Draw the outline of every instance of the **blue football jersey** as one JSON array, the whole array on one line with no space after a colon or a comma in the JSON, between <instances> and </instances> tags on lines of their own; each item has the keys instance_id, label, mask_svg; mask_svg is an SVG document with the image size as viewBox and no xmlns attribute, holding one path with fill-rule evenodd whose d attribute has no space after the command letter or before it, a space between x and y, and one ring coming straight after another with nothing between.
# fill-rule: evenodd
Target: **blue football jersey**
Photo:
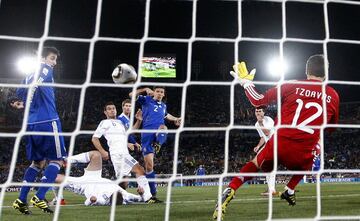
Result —
<instances>
[{"instance_id":1,"label":"blue football jersey","mask_svg":"<svg viewBox=\"0 0 360 221\"><path fill-rule=\"evenodd\" d=\"M142 109L143 115L142 113L143 119L143 129L158 129L160 125L164 124L164 118L166 117L167 113L167 107L165 103L154 100L151 96L145 96L139 95L137 101L142 105Z\"/></svg>"},{"instance_id":2,"label":"blue football jersey","mask_svg":"<svg viewBox=\"0 0 360 221\"><path fill-rule=\"evenodd\" d=\"M53 68L45 63L41 63L39 75L37 81L40 85L32 88L28 124L33 124L46 122L55 120L59 119L59 117L56 109L54 88L50 86L40 86L42 82L43 83L54 83L53 74ZM26 103L28 88L19 88L16 93L19 98L25 103ZM25 78L22 83L25 84L31 84L34 80L34 73Z\"/></svg>"}]
</instances>

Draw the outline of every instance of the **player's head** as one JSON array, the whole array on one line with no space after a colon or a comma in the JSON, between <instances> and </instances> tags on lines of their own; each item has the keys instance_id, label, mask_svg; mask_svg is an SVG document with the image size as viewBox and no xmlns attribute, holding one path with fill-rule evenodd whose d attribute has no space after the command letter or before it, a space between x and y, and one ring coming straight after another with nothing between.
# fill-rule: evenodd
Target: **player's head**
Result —
<instances>
[{"instance_id":1,"label":"player's head","mask_svg":"<svg viewBox=\"0 0 360 221\"><path fill-rule=\"evenodd\" d=\"M125 99L122 103L122 112L126 115L130 115L131 111L131 100L129 99Z\"/></svg>"},{"instance_id":2,"label":"player's head","mask_svg":"<svg viewBox=\"0 0 360 221\"><path fill-rule=\"evenodd\" d=\"M54 47L43 47L42 53L41 54L42 62L46 63L48 65L53 67L56 66L57 62L57 58L61 55L60 54L59 50Z\"/></svg>"},{"instance_id":3,"label":"player's head","mask_svg":"<svg viewBox=\"0 0 360 221\"><path fill-rule=\"evenodd\" d=\"M162 101L165 95L165 87L161 86L154 86L153 89L153 98L158 101Z\"/></svg>"},{"instance_id":4,"label":"player's head","mask_svg":"<svg viewBox=\"0 0 360 221\"><path fill-rule=\"evenodd\" d=\"M256 108L255 109L255 115L258 121L263 119L265 114L265 107L261 106Z\"/></svg>"},{"instance_id":5,"label":"player's head","mask_svg":"<svg viewBox=\"0 0 360 221\"><path fill-rule=\"evenodd\" d=\"M320 54L316 54L309 57L306 64L306 74L308 79L314 77L319 78L322 80L326 79L325 78L325 73L324 56Z\"/></svg>"},{"instance_id":6,"label":"player's head","mask_svg":"<svg viewBox=\"0 0 360 221\"><path fill-rule=\"evenodd\" d=\"M115 193L111 195L110 200L110 205L112 205L112 201L114 200L115 196L116 193L116 205L122 205L123 203L123 197L121 193L122 192L115 192Z\"/></svg>"},{"instance_id":7,"label":"player's head","mask_svg":"<svg viewBox=\"0 0 360 221\"><path fill-rule=\"evenodd\" d=\"M116 107L114 103L110 101L111 102L107 102L104 106L104 113L108 119L115 119L117 115L117 112Z\"/></svg>"}]
</instances>

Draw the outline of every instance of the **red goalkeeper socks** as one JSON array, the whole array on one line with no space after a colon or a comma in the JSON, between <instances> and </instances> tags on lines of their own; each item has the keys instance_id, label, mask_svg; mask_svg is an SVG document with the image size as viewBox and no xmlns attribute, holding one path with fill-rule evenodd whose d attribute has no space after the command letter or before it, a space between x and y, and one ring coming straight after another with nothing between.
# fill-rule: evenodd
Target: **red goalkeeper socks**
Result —
<instances>
[{"instance_id":1,"label":"red goalkeeper socks","mask_svg":"<svg viewBox=\"0 0 360 221\"><path fill-rule=\"evenodd\" d=\"M252 179L252 177L246 176L247 177L241 176L239 177L234 177L231 181L229 185L229 187L235 190L236 191L243 183L247 182L247 181ZM254 163L250 161L250 162L247 163L241 168L240 173L249 173L256 172L259 170Z\"/></svg>"}]
</instances>

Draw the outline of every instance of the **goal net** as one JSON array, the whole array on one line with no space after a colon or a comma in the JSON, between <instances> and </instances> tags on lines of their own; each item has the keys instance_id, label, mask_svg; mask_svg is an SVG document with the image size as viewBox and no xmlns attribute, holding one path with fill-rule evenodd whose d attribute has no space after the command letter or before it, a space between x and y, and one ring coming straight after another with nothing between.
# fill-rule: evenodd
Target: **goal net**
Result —
<instances>
[{"instance_id":1,"label":"goal net","mask_svg":"<svg viewBox=\"0 0 360 221\"><path fill-rule=\"evenodd\" d=\"M76 216L78 221L92 218L90 210L96 210L99 219L118 220L211 220L216 203L220 203L223 191L234 176L254 176L254 178L237 191L236 197L229 205L224 220L360 220L359 199L360 166L359 161L360 78L357 74L360 36L357 30L360 3L356 1L324 0L237 0L123 0L80 0L75 2L54 0L41 1L9 0L0 0L0 96L1 100L0 131L0 179L0 219L5 220L17 220L19 215L12 207L12 203L18 196L25 170L30 164L25 155L25 135L35 135L26 131L29 114L29 100L23 112L11 109L9 103L17 87L32 89L38 87L37 83L26 85L20 84L22 78L15 67L16 60L35 51L41 51L44 46L54 46L61 50L56 71L55 83L42 85L54 87L57 107L69 156L95 149L90 141L98 124L104 119L103 106L107 101L113 101L121 113L121 102L139 87L165 86L167 112L182 118L179 128L168 121L168 140L155 157L153 166L157 177L149 180L157 183L158 195L165 203L156 205L117 206L113 203L109 209L85 207L80 196L76 197L64 189L65 183L50 185L60 188L60 194L64 194L70 205L61 206L59 201L54 208L53 220L69 220ZM274 170L270 173L261 172L252 174L239 173L241 167L257 155L253 150L260 140L257 130L255 112L238 81L233 80L229 72L237 61L246 61L249 69L256 68L257 72L254 83L259 91L263 92L274 86L278 87L278 102L266 107L266 115L281 120L280 86L294 79L305 79L305 65L307 58L314 54L323 54L327 60L326 79L322 85L324 93L326 84L334 87L340 95L340 114L339 125L325 124L321 126L320 147L320 168L316 171L288 171L277 160L277 148L274 148ZM276 175L276 190L281 192L292 174L306 175L297 188L297 206L290 208L276 196L264 197L260 195L268 187L265 177L270 174ZM120 63L132 64L137 70L138 78L135 84L114 84L111 77L112 70ZM102 175L116 183L123 181L136 182L136 177L117 179L111 161L104 161ZM82 176L84 164L68 166L64 171L67 176ZM135 129L130 126L127 135L134 134L140 144L141 132L162 132L158 130ZM131 126L135 122L135 113L140 107L132 95L131 102L133 108L130 119ZM142 152L131 153L140 164L145 167ZM36 188L49 185L37 182L31 185ZM336 128L334 133L326 133L326 128ZM275 125L275 136L283 125ZM34 133L40 135L53 135L50 133ZM129 192L136 192L135 188L130 188ZM100 140L105 147L106 140ZM325 123L328 117L324 114Z\"/></svg>"}]
</instances>

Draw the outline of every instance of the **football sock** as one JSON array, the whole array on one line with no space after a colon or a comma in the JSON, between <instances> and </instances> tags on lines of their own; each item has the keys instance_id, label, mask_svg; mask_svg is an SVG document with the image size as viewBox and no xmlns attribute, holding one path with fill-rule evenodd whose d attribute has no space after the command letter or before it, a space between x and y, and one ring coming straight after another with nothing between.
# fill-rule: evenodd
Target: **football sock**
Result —
<instances>
[{"instance_id":1,"label":"football sock","mask_svg":"<svg viewBox=\"0 0 360 221\"><path fill-rule=\"evenodd\" d=\"M44 172L44 175L41 180L43 184L44 183L54 183L55 180L60 169L60 166L56 163L50 163L46 168ZM47 190L48 192L49 187L40 187L37 192L36 195L40 200L43 200L45 197Z\"/></svg>"},{"instance_id":2,"label":"football sock","mask_svg":"<svg viewBox=\"0 0 360 221\"><path fill-rule=\"evenodd\" d=\"M150 181L152 182L148 182L150 187L150 191L153 196L155 196L157 191L156 190L156 186L154 181ZM149 172L146 173L146 178L155 178L155 172L153 171Z\"/></svg>"},{"instance_id":3,"label":"football sock","mask_svg":"<svg viewBox=\"0 0 360 221\"><path fill-rule=\"evenodd\" d=\"M293 189L287 188L287 190L288 194L293 195L295 191Z\"/></svg>"},{"instance_id":4,"label":"football sock","mask_svg":"<svg viewBox=\"0 0 360 221\"><path fill-rule=\"evenodd\" d=\"M89 152L85 152L87 153L83 153L75 155L72 156L67 158L67 161L71 163L86 163L90 162L90 159Z\"/></svg>"},{"instance_id":5,"label":"football sock","mask_svg":"<svg viewBox=\"0 0 360 221\"><path fill-rule=\"evenodd\" d=\"M145 201L149 200L152 196L150 189L149 183L145 176L140 176L136 178L138 184L144 191L143 195L144 201Z\"/></svg>"},{"instance_id":6,"label":"football sock","mask_svg":"<svg viewBox=\"0 0 360 221\"><path fill-rule=\"evenodd\" d=\"M268 188L269 193L275 192L275 182L276 176L274 175L270 175L272 174L266 176L266 177Z\"/></svg>"},{"instance_id":7,"label":"football sock","mask_svg":"<svg viewBox=\"0 0 360 221\"><path fill-rule=\"evenodd\" d=\"M292 190L294 190L297 184L300 182L303 177L303 175L293 175L289 182L288 181L287 187Z\"/></svg>"},{"instance_id":8,"label":"football sock","mask_svg":"<svg viewBox=\"0 0 360 221\"><path fill-rule=\"evenodd\" d=\"M247 177L241 176L239 177L234 177L231 181L229 185L229 187L230 187L236 191L243 183L247 182L247 181L252 179L252 177L246 176ZM247 173L256 172L259 170L254 163L250 161L250 162L247 163L241 168L240 173L244 173L249 172Z\"/></svg>"},{"instance_id":9,"label":"football sock","mask_svg":"<svg viewBox=\"0 0 360 221\"><path fill-rule=\"evenodd\" d=\"M27 183L32 182L34 182L37 176L40 171L40 169L34 166L29 166L24 175L23 181ZM30 190L30 186L22 186L20 191L19 198L23 203L26 203L27 201L27 197L28 193Z\"/></svg>"}]
</instances>

